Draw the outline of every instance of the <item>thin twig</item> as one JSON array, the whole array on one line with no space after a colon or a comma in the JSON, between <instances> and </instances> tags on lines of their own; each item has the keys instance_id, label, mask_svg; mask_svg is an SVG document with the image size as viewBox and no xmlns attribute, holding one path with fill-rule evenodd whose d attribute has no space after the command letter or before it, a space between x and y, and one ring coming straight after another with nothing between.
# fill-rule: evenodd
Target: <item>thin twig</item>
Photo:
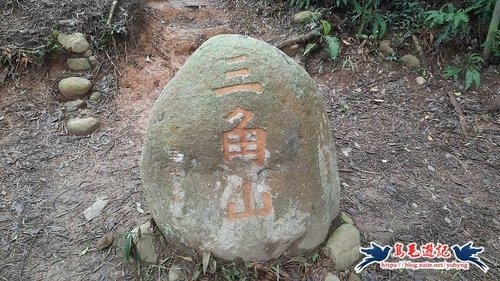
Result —
<instances>
[{"instance_id":1,"label":"thin twig","mask_svg":"<svg viewBox=\"0 0 500 281\"><path fill-rule=\"evenodd\" d=\"M80 202L75 205L75 206L68 210L55 216L55 218L58 218L74 210L80 206L83 202Z\"/></svg>"},{"instance_id":2,"label":"thin twig","mask_svg":"<svg viewBox=\"0 0 500 281\"><path fill-rule=\"evenodd\" d=\"M376 172L368 171L360 169L351 165L351 169L352 167L353 169L354 170L365 173L372 174L377 174Z\"/></svg>"},{"instance_id":3,"label":"thin twig","mask_svg":"<svg viewBox=\"0 0 500 281\"><path fill-rule=\"evenodd\" d=\"M463 133L466 138L469 138L469 134L468 133L466 120L464 115L453 93L449 92L448 91L448 95L451 103L455 109L456 112L458 116L459 122L461 126Z\"/></svg>"},{"instance_id":4,"label":"thin twig","mask_svg":"<svg viewBox=\"0 0 500 281\"><path fill-rule=\"evenodd\" d=\"M339 172L352 173L354 172L354 170L344 169L338 169Z\"/></svg>"},{"instance_id":5,"label":"thin twig","mask_svg":"<svg viewBox=\"0 0 500 281\"><path fill-rule=\"evenodd\" d=\"M21 265L20 276L20 280L22 281L23 279L24 270L25 262L27 257L30 253L35 242L37 238L40 233L41 229L40 228L33 238L33 241L30 243L28 251L24 254L22 260Z\"/></svg>"},{"instance_id":6,"label":"thin twig","mask_svg":"<svg viewBox=\"0 0 500 281\"><path fill-rule=\"evenodd\" d=\"M109 61L113 66L120 76L123 74L119 71L118 67L114 64L114 63L109 55L108 51L107 53L106 51L107 58L108 56Z\"/></svg>"},{"instance_id":7,"label":"thin twig","mask_svg":"<svg viewBox=\"0 0 500 281\"><path fill-rule=\"evenodd\" d=\"M14 101L0 107L0 110L4 110L3 109L8 107L18 102L23 101L27 98L21 98L19 99L18 99ZM27 92L26 90L22 92L18 95L22 96Z\"/></svg>"},{"instance_id":8,"label":"thin twig","mask_svg":"<svg viewBox=\"0 0 500 281\"><path fill-rule=\"evenodd\" d=\"M111 23L111 22L115 8L117 4L118 0L114 0L111 5L110 11L107 22L107 25L110 25Z\"/></svg>"}]
</instances>

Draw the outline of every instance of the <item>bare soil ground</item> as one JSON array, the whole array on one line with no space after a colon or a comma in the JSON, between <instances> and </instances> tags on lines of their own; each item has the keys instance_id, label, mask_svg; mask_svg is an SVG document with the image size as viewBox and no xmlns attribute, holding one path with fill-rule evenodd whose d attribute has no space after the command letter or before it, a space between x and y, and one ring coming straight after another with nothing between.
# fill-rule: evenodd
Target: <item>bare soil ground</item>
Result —
<instances>
[{"instance_id":1,"label":"bare soil ground","mask_svg":"<svg viewBox=\"0 0 500 281\"><path fill-rule=\"evenodd\" d=\"M119 246L102 251L95 249L95 242L106 233L121 234L149 219L148 207L143 198L138 164L146 122L153 103L163 88L192 52L204 41L214 35L224 33L242 33L273 43L283 40L296 30L289 26L291 13L284 7L266 1L202 1L207 4L200 7L185 6L183 1L149 1L144 30L137 36L137 47L115 58L105 51L98 51L97 55L102 64L88 73L78 74L92 78L103 97L99 102L89 105L90 111L65 113L63 103L57 100L55 86L60 79L75 74L65 69L65 54L52 56L43 66L32 69L18 79L0 85L0 280L167 280L168 271L173 263L183 265L182 280L190 280L200 268L201 257L195 253L165 252L161 263L156 266L124 262ZM328 105L332 130L336 140L342 189L341 210L351 216L362 235L363 246L374 240L381 244L402 242L463 244L471 240L486 248L482 256L490 268L487 275L474 268L468 271L391 271L370 267L360 276L364 280L500 280L499 204L500 160L500 117L486 110L494 95L500 91L499 67L491 67L485 71L480 89L463 93L457 100L465 115L470 137L465 138L448 94L458 92L458 84L440 78L437 68L422 87L414 82L417 73L403 68L396 62L387 62L380 58L375 48L344 35L338 35L351 46L343 45L342 56L351 60L351 68L341 69L342 61L331 63L321 54L299 59L315 80ZM334 270L329 260L322 254L317 262L283 259L266 263L243 264L220 261L218 266L248 274L249 280L276 280L275 265L281 266L281 280L321 280L326 273ZM75 137L66 133L65 123L69 118L84 115L98 116L102 122L101 129L89 137ZM81 213L100 196L108 196L110 203L99 217L87 222ZM225 280L221 270L202 277L198 280ZM346 281L350 269L336 274Z\"/></svg>"}]
</instances>

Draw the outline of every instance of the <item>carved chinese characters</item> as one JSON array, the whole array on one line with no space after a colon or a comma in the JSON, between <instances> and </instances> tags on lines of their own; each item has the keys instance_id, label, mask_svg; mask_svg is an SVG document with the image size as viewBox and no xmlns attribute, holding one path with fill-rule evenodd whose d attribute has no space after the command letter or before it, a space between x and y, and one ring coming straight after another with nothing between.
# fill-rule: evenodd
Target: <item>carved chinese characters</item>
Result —
<instances>
[{"instance_id":1,"label":"carved chinese characters","mask_svg":"<svg viewBox=\"0 0 500 281\"><path fill-rule=\"evenodd\" d=\"M270 194L266 193L262 193L262 197L263 207L261 208L255 208L253 201L253 189L251 183L248 182L243 185L243 191L244 211L236 213L235 210L235 203L229 201L227 208L228 215L228 219L231 221L236 219L240 219L257 216L261 216L270 215L272 212L272 198Z\"/></svg>"},{"instance_id":2,"label":"carved chinese characters","mask_svg":"<svg viewBox=\"0 0 500 281\"><path fill-rule=\"evenodd\" d=\"M238 35L220 35L210 39L193 54L165 88L153 107L146 134L141 162L141 175L148 205L156 222L164 234L190 247L211 252L218 257L226 259L242 258L247 261L258 261L276 258L283 254L296 255L315 247L324 241L333 218L338 214L339 196L338 176L329 123L322 99L309 75L294 61L272 46L252 38Z\"/></svg>"},{"instance_id":3,"label":"carved chinese characters","mask_svg":"<svg viewBox=\"0 0 500 281\"><path fill-rule=\"evenodd\" d=\"M226 120L231 124L237 122L238 124L231 130L224 132L222 144L223 146L223 157L226 164L235 158L241 158L248 161L252 164L257 165L263 165L265 161L266 133L263 129L257 128L246 128L248 123L252 120L254 113L238 108L229 114ZM243 185L243 194L244 210L237 213L235 211L235 203L230 201L227 205L227 216L230 221L237 219L249 218L249 217L269 215L272 213L272 198L270 194L266 193L262 193L263 208L255 208L253 200L253 190L252 183L248 182Z\"/></svg>"},{"instance_id":4,"label":"carved chinese characters","mask_svg":"<svg viewBox=\"0 0 500 281\"><path fill-rule=\"evenodd\" d=\"M241 158L250 161L256 165L263 165L265 160L266 133L263 129L257 128L246 128L248 124L252 119L254 114L241 108L238 108L228 115L227 122L231 123L238 122L238 124L232 129L223 133L223 157L226 164L235 158Z\"/></svg>"},{"instance_id":5,"label":"carved chinese characters","mask_svg":"<svg viewBox=\"0 0 500 281\"><path fill-rule=\"evenodd\" d=\"M223 95L235 93L243 91L247 91L252 92L258 94L262 93L263 88L261 84L257 82L243 83L226 86L219 88L214 89L215 95ZM250 70L247 68L238 68L239 65L247 61L248 57L246 54L226 59L225 60L230 66L234 65L236 66L236 70L229 70L225 73L225 77L227 81L231 82L232 78L242 77L242 78L246 77L250 75Z\"/></svg>"}]
</instances>

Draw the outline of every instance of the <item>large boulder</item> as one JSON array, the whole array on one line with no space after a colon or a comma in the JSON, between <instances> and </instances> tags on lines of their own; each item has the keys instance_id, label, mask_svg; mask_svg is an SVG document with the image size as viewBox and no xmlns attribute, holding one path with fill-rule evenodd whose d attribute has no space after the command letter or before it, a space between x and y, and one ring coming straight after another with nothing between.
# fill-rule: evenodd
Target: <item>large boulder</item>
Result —
<instances>
[{"instance_id":1,"label":"large boulder","mask_svg":"<svg viewBox=\"0 0 500 281\"><path fill-rule=\"evenodd\" d=\"M165 235L172 237L191 247L211 252L223 259L241 258L247 261L258 261L276 258L283 254L296 255L315 247L324 241L331 223L339 211L339 180L329 121L322 98L313 81L306 71L281 51L266 43L242 35L218 35L205 42L189 59L165 88L154 105L147 130L141 162L141 174L149 206L158 225Z\"/></svg>"}]
</instances>

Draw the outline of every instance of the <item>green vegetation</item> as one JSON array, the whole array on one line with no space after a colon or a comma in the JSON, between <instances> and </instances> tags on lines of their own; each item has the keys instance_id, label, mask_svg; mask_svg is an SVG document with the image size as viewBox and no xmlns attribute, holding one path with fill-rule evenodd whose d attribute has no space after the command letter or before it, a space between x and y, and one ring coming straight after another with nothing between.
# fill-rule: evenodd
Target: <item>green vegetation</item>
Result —
<instances>
[{"instance_id":1,"label":"green vegetation","mask_svg":"<svg viewBox=\"0 0 500 281\"><path fill-rule=\"evenodd\" d=\"M131 232L125 232L118 235L117 240L121 240L123 243L122 249L123 257L126 262L129 262L131 258L136 257L139 259L138 254L135 248L133 241L134 234ZM139 236L140 234L140 229L138 234Z\"/></svg>"},{"instance_id":2,"label":"green vegetation","mask_svg":"<svg viewBox=\"0 0 500 281\"><path fill-rule=\"evenodd\" d=\"M116 44L114 39L118 36L122 36L127 34L126 26L122 23L116 22L112 22L109 24L103 24L104 27L105 25L104 31L103 31L101 36L97 38L96 46L95 47L100 50L102 50L108 47L111 43Z\"/></svg>"},{"instance_id":3,"label":"green vegetation","mask_svg":"<svg viewBox=\"0 0 500 281\"><path fill-rule=\"evenodd\" d=\"M329 56L332 60L336 60L340 52L340 44L338 38L330 35L331 31L331 24L325 20L321 20L321 24L322 28L318 35L320 36L320 44L324 46L324 50ZM314 43L309 43L306 47L304 51L303 55L306 56L312 52L312 51L318 47L318 44Z\"/></svg>"},{"instance_id":4,"label":"green vegetation","mask_svg":"<svg viewBox=\"0 0 500 281\"><path fill-rule=\"evenodd\" d=\"M430 28L435 28L437 27L441 29L435 43L437 45L455 38L464 39L469 33L469 18L468 13L472 6L467 9L456 9L452 3L447 3L438 10L431 10L426 13L425 24Z\"/></svg>"},{"instance_id":5,"label":"green vegetation","mask_svg":"<svg viewBox=\"0 0 500 281\"><path fill-rule=\"evenodd\" d=\"M480 71L483 60L480 55L476 53L472 53L465 56L462 64L456 66L448 65L444 70L445 75L456 80L461 76L465 76L465 89L469 89L474 83L477 88L480 84Z\"/></svg>"},{"instance_id":6,"label":"green vegetation","mask_svg":"<svg viewBox=\"0 0 500 281\"><path fill-rule=\"evenodd\" d=\"M371 0L369 1L352 1L353 8L353 12L351 14L350 21L354 26L358 26L358 29L356 33L358 37L365 38L381 39L385 35L387 31L387 23L385 17L381 13L379 9L380 4L380 0Z\"/></svg>"},{"instance_id":7,"label":"green vegetation","mask_svg":"<svg viewBox=\"0 0 500 281\"><path fill-rule=\"evenodd\" d=\"M62 49L61 45L58 43L57 38L59 34L59 31L55 30L46 38L40 46L32 48L21 48L15 49L7 48L0 48L0 68L5 67L7 71L7 75L10 76L16 73L21 67L26 68L29 64L41 62L45 56L50 53L58 51Z\"/></svg>"},{"instance_id":8,"label":"green vegetation","mask_svg":"<svg viewBox=\"0 0 500 281\"><path fill-rule=\"evenodd\" d=\"M221 273L225 280L230 281L239 281L250 280L245 276L246 274L234 264L233 264L230 265L221 267Z\"/></svg>"},{"instance_id":9,"label":"green vegetation","mask_svg":"<svg viewBox=\"0 0 500 281\"><path fill-rule=\"evenodd\" d=\"M457 46L462 52L463 63L459 64L446 66L444 72L446 76L456 79L464 78L467 90L474 84L477 88L480 84L480 72L484 63L489 61L490 54L494 57L500 57L500 33L498 29L500 18L500 1L494 0L439 1L403 0L332 0L328 1L310 0L292 0L288 3L293 7L303 9L316 7L321 11L327 11L326 15L333 12L343 19L339 24L343 30L353 32L359 39L379 40L391 34L393 44L400 45L414 35L418 37L423 35L426 39L426 52L440 51L443 46ZM322 28L321 41L330 57L335 60L339 53L340 47L339 40L330 33L330 28ZM310 43L305 47L304 56L317 48L317 43ZM343 68L351 65L348 59L343 62ZM483 57L481 58L478 54L483 47ZM326 17L322 23L330 19Z\"/></svg>"}]
</instances>

